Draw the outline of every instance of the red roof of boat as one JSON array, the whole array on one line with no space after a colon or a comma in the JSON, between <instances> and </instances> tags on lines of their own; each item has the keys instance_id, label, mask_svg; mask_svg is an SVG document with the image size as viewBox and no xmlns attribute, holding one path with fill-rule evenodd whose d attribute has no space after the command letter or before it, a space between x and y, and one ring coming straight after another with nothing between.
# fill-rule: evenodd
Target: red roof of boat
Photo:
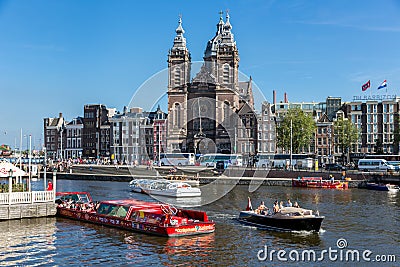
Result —
<instances>
[{"instance_id":1,"label":"red roof of boat","mask_svg":"<svg viewBox=\"0 0 400 267\"><path fill-rule=\"evenodd\" d=\"M56 192L56 195L59 196L67 195L76 194L82 194L91 195L87 192Z\"/></svg>"},{"instance_id":2,"label":"red roof of boat","mask_svg":"<svg viewBox=\"0 0 400 267\"><path fill-rule=\"evenodd\" d=\"M306 181L317 181L322 180L322 177L302 177L301 180Z\"/></svg>"},{"instance_id":3,"label":"red roof of boat","mask_svg":"<svg viewBox=\"0 0 400 267\"><path fill-rule=\"evenodd\" d=\"M160 207L161 203L148 202L132 199L127 199L125 200L115 200L101 201L101 203L118 205L125 206L131 206L135 208L133 209L144 209L148 210L151 209L160 210ZM169 204L164 204L167 205Z\"/></svg>"}]
</instances>

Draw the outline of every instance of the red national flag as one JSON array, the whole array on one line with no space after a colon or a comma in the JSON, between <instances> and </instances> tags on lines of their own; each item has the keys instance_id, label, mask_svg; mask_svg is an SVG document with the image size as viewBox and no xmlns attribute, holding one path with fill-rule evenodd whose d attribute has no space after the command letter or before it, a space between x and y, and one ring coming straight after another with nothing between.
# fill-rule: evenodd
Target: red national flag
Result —
<instances>
[{"instance_id":1,"label":"red national flag","mask_svg":"<svg viewBox=\"0 0 400 267\"><path fill-rule=\"evenodd\" d=\"M362 91L366 91L370 86L370 79L368 82L363 85L362 86Z\"/></svg>"},{"instance_id":2,"label":"red national flag","mask_svg":"<svg viewBox=\"0 0 400 267\"><path fill-rule=\"evenodd\" d=\"M246 211L252 211L253 210L251 200L249 196L248 198L248 203L246 209Z\"/></svg>"}]
</instances>

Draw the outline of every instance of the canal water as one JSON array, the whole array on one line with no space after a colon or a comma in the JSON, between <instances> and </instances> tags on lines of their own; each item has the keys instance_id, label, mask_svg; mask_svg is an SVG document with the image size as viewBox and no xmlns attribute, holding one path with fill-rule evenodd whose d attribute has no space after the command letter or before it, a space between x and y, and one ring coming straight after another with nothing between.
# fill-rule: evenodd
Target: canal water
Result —
<instances>
[{"instance_id":1,"label":"canal water","mask_svg":"<svg viewBox=\"0 0 400 267\"><path fill-rule=\"evenodd\" d=\"M359 189L337 190L263 186L251 193L247 185L237 185L223 197L208 205L194 208L205 210L211 219L216 222L216 232L208 235L177 238L164 238L54 217L5 221L0 222L0 266L89 266L93 265L124 266L277 266L313 264L320 266L343 265L347 259L353 265L366 266L375 266L379 259L386 261L382 266L400 266L400 194ZM320 234L303 232L293 233L274 232L244 225L235 220L240 210L245 208L250 195L254 208L262 200L270 209L275 200L284 201L289 198L304 207L319 211L325 217ZM130 192L126 182L104 182L72 180L57 180L58 191L89 191L94 200L134 198L145 200L153 200L148 196ZM215 192L223 192L227 188L223 185L215 185ZM359 259L350 257L356 251L360 254ZM284 250L286 254L280 253L280 259L274 251ZM43 181L38 181L35 185L38 189L42 186ZM315 258L311 257L314 251Z\"/></svg>"}]
</instances>

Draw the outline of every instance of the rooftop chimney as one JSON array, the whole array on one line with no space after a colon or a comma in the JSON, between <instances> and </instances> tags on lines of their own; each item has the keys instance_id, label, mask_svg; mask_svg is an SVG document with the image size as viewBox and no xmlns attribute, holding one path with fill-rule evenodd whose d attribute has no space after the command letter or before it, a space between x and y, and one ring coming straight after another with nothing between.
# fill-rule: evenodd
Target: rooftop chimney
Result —
<instances>
[{"instance_id":1,"label":"rooftop chimney","mask_svg":"<svg viewBox=\"0 0 400 267\"><path fill-rule=\"evenodd\" d=\"M277 91L273 90L273 103L275 106L276 102L276 92Z\"/></svg>"},{"instance_id":2,"label":"rooftop chimney","mask_svg":"<svg viewBox=\"0 0 400 267\"><path fill-rule=\"evenodd\" d=\"M284 96L284 103L288 103L287 93L285 91Z\"/></svg>"}]
</instances>

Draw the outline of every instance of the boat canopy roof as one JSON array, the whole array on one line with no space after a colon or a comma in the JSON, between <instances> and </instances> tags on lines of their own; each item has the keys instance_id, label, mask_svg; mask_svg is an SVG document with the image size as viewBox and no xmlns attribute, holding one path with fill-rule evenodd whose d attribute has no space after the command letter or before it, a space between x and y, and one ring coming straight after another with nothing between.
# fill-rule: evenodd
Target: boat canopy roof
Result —
<instances>
[{"instance_id":1,"label":"boat canopy roof","mask_svg":"<svg viewBox=\"0 0 400 267\"><path fill-rule=\"evenodd\" d=\"M116 200L102 201L101 203L112 205L129 207L133 207L135 209L160 209L160 205L163 205L159 203L148 202L132 199L128 199L126 200Z\"/></svg>"},{"instance_id":2,"label":"boat canopy roof","mask_svg":"<svg viewBox=\"0 0 400 267\"><path fill-rule=\"evenodd\" d=\"M307 209L292 207L285 207L281 209L280 208L279 213L283 215L289 214L287 215L297 213L305 215L307 214L310 215L312 214L312 211Z\"/></svg>"},{"instance_id":3,"label":"boat canopy roof","mask_svg":"<svg viewBox=\"0 0 400 267\"><path fill-rule=\"evenodd\" d=\"M63 200L67 200L70 199L77 202L91 202L92 200L90 193L86 192L57 192L56 194L56 198Z\"/></svg>"},{"instance_id":4,"label":"boat canopy roof","mask_svg":"<svg viewBox=\"0 0 400 267\"><path fill-rule=\"evenodd\" d=\"M322 180L322 177L302 177L301 180L310 181L318 181Z\"/></svg>"}]
</instances>

